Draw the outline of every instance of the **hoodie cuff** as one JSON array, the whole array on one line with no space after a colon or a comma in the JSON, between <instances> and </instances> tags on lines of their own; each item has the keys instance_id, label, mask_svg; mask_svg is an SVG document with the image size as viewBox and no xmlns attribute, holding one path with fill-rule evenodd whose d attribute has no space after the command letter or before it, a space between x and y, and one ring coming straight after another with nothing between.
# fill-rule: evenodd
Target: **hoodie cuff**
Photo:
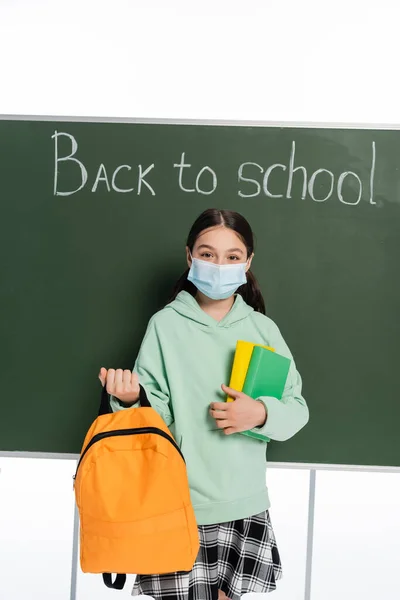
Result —
<instances>
[{"instance_id":1,"label":"hoodie cuff","mask_svg":"<svg viewBox=\"0 0 400 600\"><path fill-rule=\"evenodd\" d=\"M272 441L268 435L268 430L270 429L270 425L269 421L270 417L268 404L267 402L269 398L263 397L265 398L258 398L257 401L263 404L265 408L266 414L266 420L263 426L258 426L249 431L253 434L253 437L258 437L256 438L267 442Z\"/></svg>"},{"instance_id":2,"label":"hoodie cuff","mask_svg":"<svg viewBox=\"0 0 400 600\"><path fill-rule=\"evenodd\" d=\"M113 396L110 396L110 406L112 410L112 412L116 412L132 408L138 408L140 405L139 401L130 405L122 403L119 399Z\"/></svg>"}]
</instances>

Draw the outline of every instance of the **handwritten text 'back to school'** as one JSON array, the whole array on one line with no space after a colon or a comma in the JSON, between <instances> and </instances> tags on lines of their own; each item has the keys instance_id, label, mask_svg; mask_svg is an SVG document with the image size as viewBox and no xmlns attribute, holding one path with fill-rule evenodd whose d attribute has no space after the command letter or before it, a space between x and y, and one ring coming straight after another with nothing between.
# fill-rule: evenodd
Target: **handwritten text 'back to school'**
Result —
<instances>
[{"instance_id":1,"label":"handwritten text 'back to school'","mask_svg":"<svg viewBox=\"0 0 400 600\"><path fill-rule=\"evenodd\" d=\"M287 164L277 163L266 166L253 162L244 162L237 167L238 195L243 198L250 198L263 195L270 198L291 198L294 177L301 177L301 200L308 198L315 202L322 203L331 199L350 206L358 205L362 200L374 205L374 182L376 158L376 149L375 142L371 143L370 163L367 177L362 177L354 171L347 171L337 174L326 168L320 168L310 173L305 166L296 164L296 144L293 140ZM156 170L156 163L135 165L123 164L111 169L101 162L92 174L79 157L78 141L70 133L56 131L52 137L54 141L54 196L71 196L87 188L93 193L106 191L111 193L140 195L145 193L156 196L157 188L154 175ZM186 152L182 152L178 162L171 163L171 169L175 174L177 186L183 192L190 194L212 195L218 189L218 178L216 170L206 164L199 170L192 167ZM73 187L69 190L62 186L62 171L67 163L72 163L76 174ZM61 137L70 141L70 152L65 154L60 154L59 141ZM281 175L278 186L276 176L279 171ZM284 185L282 185L282 174L284 174ZM126 184L122 186L122 178ZM126 185L127 178L130 183Z\"/></svg>"}]
</instances>

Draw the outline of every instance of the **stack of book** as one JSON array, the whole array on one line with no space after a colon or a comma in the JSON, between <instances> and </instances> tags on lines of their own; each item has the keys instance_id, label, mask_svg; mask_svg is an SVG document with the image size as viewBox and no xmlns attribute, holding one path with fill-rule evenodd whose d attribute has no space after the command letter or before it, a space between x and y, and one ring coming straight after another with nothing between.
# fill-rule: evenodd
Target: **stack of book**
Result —
<instances>
[{"instance_id":1,"label":"stack of book","mask_svg":"<svg viewBox=\"0 0 400 600\"><path fill-rule=\"evenodd\" d=\"M264 396L274 397L280 400L283 394L291 362L288 358L278 354L273 348L246 341L240 340L237 343L234 358L229 387L242 392L254 399ZM247 431L242 434L264 441L270 441L268 437L254 431ZM230 402L235 401L228 396L227 401Z\"/></svg>"}]
</instances>

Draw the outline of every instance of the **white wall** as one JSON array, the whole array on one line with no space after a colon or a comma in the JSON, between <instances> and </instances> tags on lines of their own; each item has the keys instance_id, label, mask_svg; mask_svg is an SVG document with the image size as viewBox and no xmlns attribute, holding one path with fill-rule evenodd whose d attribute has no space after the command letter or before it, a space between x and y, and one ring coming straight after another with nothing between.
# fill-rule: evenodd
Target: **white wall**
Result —
<instances>
[{"instance_id":1,"label":"white wall","mask_svg":"<svg viewBox=\"0 0 400 600\"><path fill-rule=\"evenodd\" d=\"M0 0L0 38L1 74L0 113L182 118L195 118L395 123L400 121L398 72L400 4L394 0L339 0L328 2L316 0L245 0L141 0Z\"/></svg>"},{"instance_id":2,"label":"white wall","mask_svg":"<svg viewBox=\"0 0 400 600\"><path fill-rule=\"evenodd\" d=\"M311 595L305 597L305 579L308 523L309 471L304 469L282 469L270 467L266 474L272 502L271 516L284 568L284 577L273 596L275 600L350 600L357 598L365 600L398 600L400 592L397 573L400 554L400 473L383 473L318 471L316 481L315 527ZM0 600L69 600L72 565L72 550L74 503L72 479L76 464L75 460L0 457ZM84 574L78 569L76 600L111 600L117 592L106 589L99 575ZM134 577L130 576L124 591L118 594L123 598L129 596ZM256 600L260 595L247 595L248 600Z\"/></svg>"},{"instance_id":3,"label":"white wall","mask_svg":"<svg viewBox=\"0 0 400 600\"><path fill-rule=\"evenodd\" d=\"M141 0L0 0L0 114L48 115L198 119L375 123L400 124L398 72L400 4L393 0L279 1L239 0ZM329 472L317 475L315 541L311 600L333 599L394 600L400 597L396 568L400 557L398 508L400 501L400 474L346 473ZM73 501L71 482L74 461L38 461L0 458L0 600L26 600L67 599L71 560ZM271 471L269 479L273 503L272 514L287 572L276 598L280 600L303 600L308 482L307 471ZM95 577L78 575L78 600L110 596ZM50 578L45 585L40 578L50 572Z\"/></svg>"}]
</instances>

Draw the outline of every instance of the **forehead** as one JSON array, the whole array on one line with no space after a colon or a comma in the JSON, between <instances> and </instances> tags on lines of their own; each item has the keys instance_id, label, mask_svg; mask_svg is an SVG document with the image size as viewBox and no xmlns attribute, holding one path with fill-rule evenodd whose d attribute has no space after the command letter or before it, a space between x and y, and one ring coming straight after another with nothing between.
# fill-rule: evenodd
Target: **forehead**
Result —
<instances>
[{"instance_id":1,"label":"forehead","mask_svg":"<svg viewBox=\"0 0 400 600\"><path fill-rule=\"evenodd\" d=\"M246 251L246 247L238 234L232 230L223 226L216 226L203 231L196 240L195 247L205 244L210 246L222 252L234 248L239 248L244 252Z\"/></svg>"}]
</instances>

